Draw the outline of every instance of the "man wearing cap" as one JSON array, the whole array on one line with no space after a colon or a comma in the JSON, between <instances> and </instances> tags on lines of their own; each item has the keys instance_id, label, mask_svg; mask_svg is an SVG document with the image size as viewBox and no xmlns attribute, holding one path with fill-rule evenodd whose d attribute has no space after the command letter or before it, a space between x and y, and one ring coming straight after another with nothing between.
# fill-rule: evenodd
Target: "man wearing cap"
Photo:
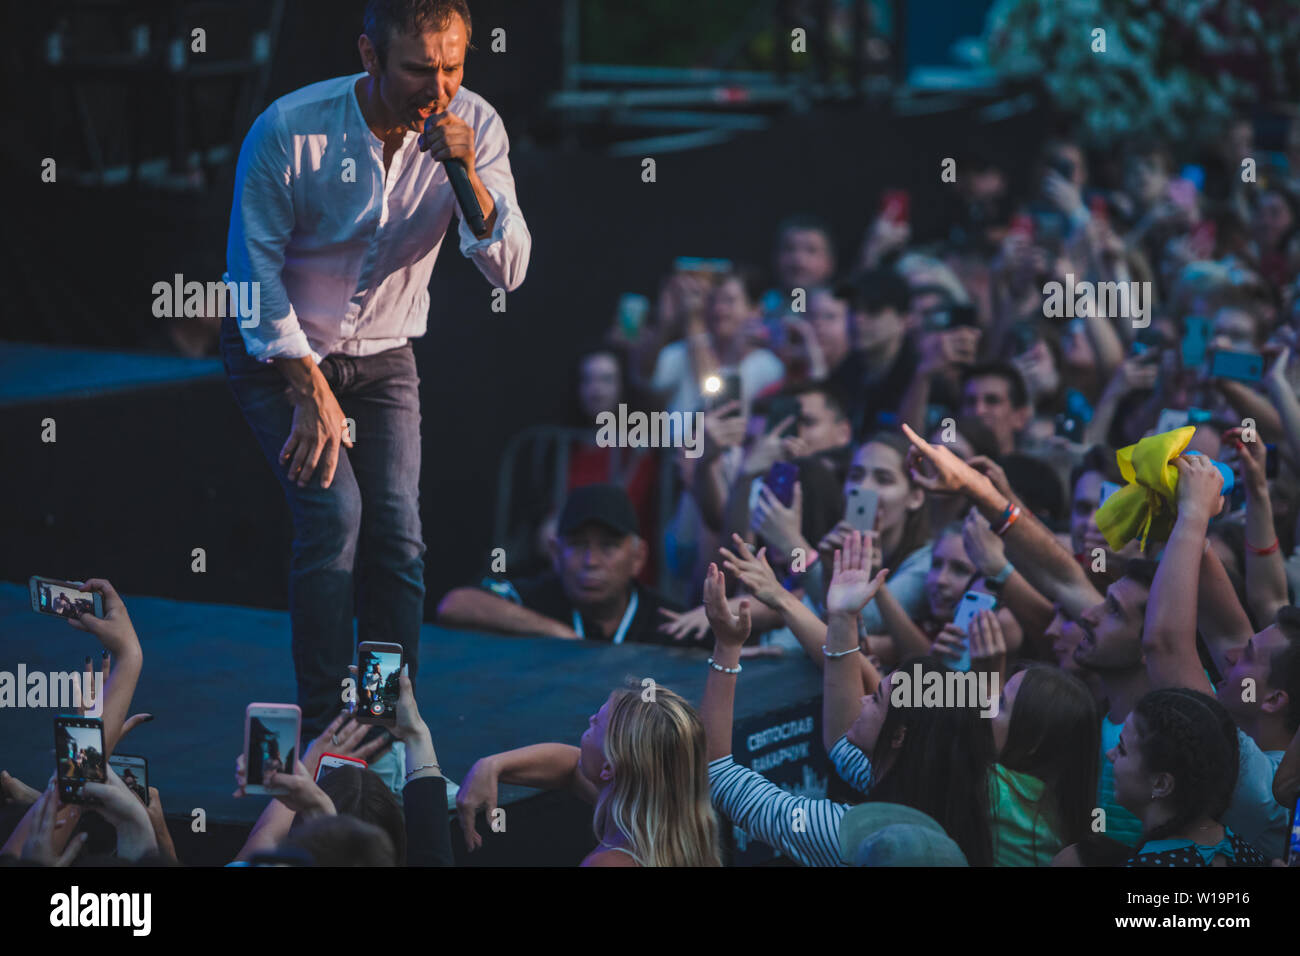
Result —
<instances>
[{"instance_id":1,"label":"man wearing cap","mask_svg":"<svg viewBox=\"0 0 1300 956\"><path fill-rule=\"evenodd\" d=\"M625 490L618 485L590 485L571 491L561 514L553 549L554 569L537 577L513 582L493 577L484 578L480 588L462 587L448 593L438 607L438 624L452 628L619 643L680 644L658 630L660 608L681 610L635 580L646 562L647 548L639 533L634 508Z\"/></svg>"}]
</instances>

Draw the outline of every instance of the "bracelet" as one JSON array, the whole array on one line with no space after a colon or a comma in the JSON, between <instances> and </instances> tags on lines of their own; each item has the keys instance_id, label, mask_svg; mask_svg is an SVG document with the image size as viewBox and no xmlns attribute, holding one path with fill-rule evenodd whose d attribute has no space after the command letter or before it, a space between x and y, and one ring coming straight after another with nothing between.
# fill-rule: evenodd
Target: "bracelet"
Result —
<instances>
[{"instance_id":1,"label":"bracelet","mask_svg":"<svg viewBox=\"0 0 1300 956\"><path fill-rule=\"evenodd\" d=\"M711 656L707 661L711 668L722 673L733 675L737 675L742 671L742 667L738 664L735 668L728 668L716 663Z\"/></svg>"},{"instance_id":2,"label":"bracelet","mask_svg":"<svg viewBox=\"0 0 1300 956\"><path fill-rule=\"evenodd\" d=\"M1268 555L1273 553L1279 549L1280 543L1280 539L1275 539L1272 545L1265 548L1257 548L1252 545L1248 541L1244 543L1248 550L1257 555L1262 556Z\"/></svg>"},{"instance_id":3,"label":"bracelet","mask_svg":"<svg viewBox=\"0 0 1300 956\"><path fill-rule=\"evenodd\" d=\"M438 775L441 776L441 769L437 762L420 766L406 773L405 777L406 781L410 781L413 776L427 769L433 769L438 771Z\"/></svg>"},{"instance_id":4,"label":"bracelet","mask_svg":"<svg viewBox=\"0 0 1300 956\"><path fill-rule=\"evenodd\" d=\"M999 536L1003 536L1007 532L1020 516L1021 510L1017 505L1009 504L1007 510L1003 515L1003 522L999 528L994 532Z\"/></svg>"},{"instance_id":5,"label":"bracelet","mask_svg":"<svg viewBox=\"0 0 1300 956\"><path fill-rule=\"evenodd\" d=\"M841 658L859 652L861 648L858 646L847 650L836 652L832 652L827 649L827 645L823 644L822 649L824 656L828 658Z\"/></svg>"},{"instance_id":6,"label":"bracelet","mask_svg":"<svg viewBox=\"0 0 1300 956\"><path fill-rule=\"evenodd\" d=\"M1001 588L1009 579L1015 571L1013 564L1008 561L1000 571L995 575L985 577L985 583L992 591Z\"/></svg>"}]
</instances>

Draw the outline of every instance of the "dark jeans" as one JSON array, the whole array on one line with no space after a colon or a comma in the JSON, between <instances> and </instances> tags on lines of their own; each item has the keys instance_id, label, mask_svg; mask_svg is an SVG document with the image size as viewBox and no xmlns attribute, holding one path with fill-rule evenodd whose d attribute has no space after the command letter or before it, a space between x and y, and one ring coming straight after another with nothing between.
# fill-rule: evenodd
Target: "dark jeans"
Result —
<instances>
[{"instance_id":1,"label":"dark jeans","mask_svg":"<svg viewBox=\"0 0 1300 956\"><path fill-rule=\"evenodd\" d=\"M279 454L291 430L293 407L286 396L287 382L275 366L248 357L235 318L226 318L222 325L221 350L232 392L283 489L292 514L294 533L289 593L293 656L301 710L303 747L342 709L342 682L353 659L356 640L402 644L414 680L424 600L423 545L418 500L421 457L419 383L411 345L361 357L332 354L323 359L319 367L347 417L355 421L354 448L341 447L335 478L328 489L321 489L318 471L303 489L289 479ZM353 631L354 593L357 634Z\"/></svg>"}]
</instances>

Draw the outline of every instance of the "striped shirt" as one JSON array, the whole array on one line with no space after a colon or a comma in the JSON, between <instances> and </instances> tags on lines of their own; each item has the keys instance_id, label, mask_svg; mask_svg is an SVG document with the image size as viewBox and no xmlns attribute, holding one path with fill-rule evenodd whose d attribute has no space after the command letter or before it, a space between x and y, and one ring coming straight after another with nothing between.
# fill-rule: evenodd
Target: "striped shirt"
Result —
<instances>
[{"instance_id":1,"label":"striped shirt","mask_svg":"<svg viewBox=\"0 0 1300 956\"><path fill-rule=\"evenodd\" d=\"M729 755L711 762L709 766L711 797L715 808L751 837L770 846L804 866L848 866L841 858L838 834L840 821L852 805L824 799L813 799L788 793L755 771L737 764ZM868 793L874 782L868 756L842 736L830 749L829 756L838 774L859 792Z\"/></svg>"}]
</instances>

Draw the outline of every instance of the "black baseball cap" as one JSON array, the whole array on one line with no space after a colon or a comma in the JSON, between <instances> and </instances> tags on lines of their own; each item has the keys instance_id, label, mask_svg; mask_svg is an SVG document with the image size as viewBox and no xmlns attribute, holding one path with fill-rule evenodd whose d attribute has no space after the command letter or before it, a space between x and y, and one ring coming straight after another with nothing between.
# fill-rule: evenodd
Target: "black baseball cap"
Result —
<instances>
[{"instance_id":1,"label":"black baseball cap","mask_svg":"<svg viewBox=\"0 0 1300 956\"><path fill-rule=\"evenodd\" d=\"M640 534L635 510L627 493L621 486L613 484L598 484L579 487L570 492L559 520L558 530L561 535L569 534L584 524L595 521L621 534Z\"/></svg>"}]
</instances>

